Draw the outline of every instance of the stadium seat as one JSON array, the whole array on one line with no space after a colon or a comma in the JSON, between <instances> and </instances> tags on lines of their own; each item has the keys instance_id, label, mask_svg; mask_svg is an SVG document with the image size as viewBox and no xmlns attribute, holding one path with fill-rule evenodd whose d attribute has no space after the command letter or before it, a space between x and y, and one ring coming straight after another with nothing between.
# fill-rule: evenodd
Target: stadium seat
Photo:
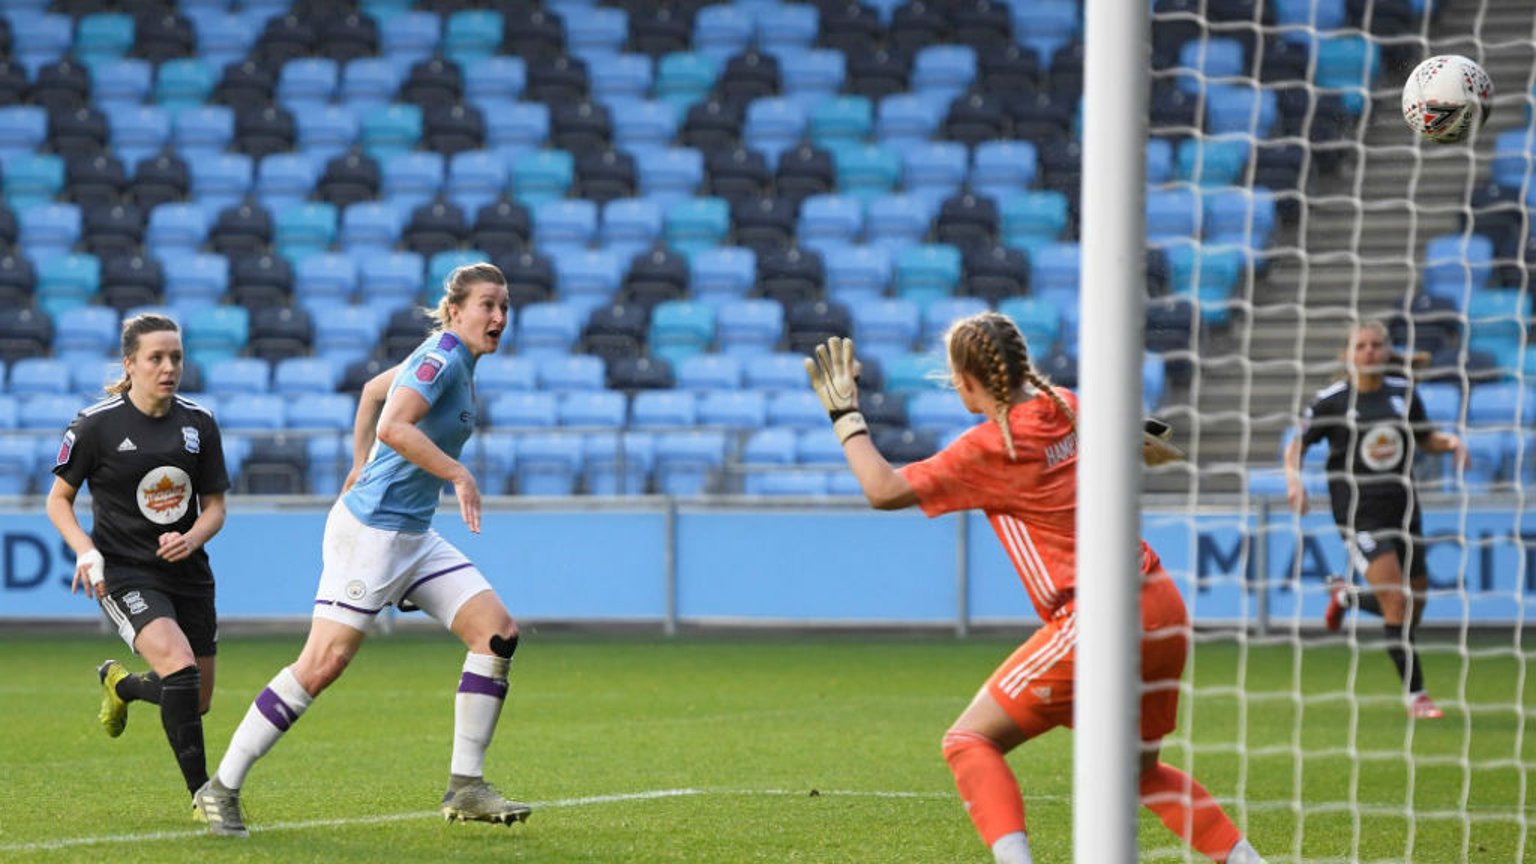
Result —
<instances>
[{"instance_id":1,"label":"stadium seat","mask_svg":"<svg viewBox=\"0 0 1536 864\"><path fill-rule=\"evenodd\" d=\"M692 44L693 49L696 53L721 63L748 47L754 37L755 21L748 10L727 4L717 4L704 7L695 17Z\"/></svg>"},{"instance_id":2,"label":"stadium seat","mask_svg":"<svg viewBox=\"0 0 1536 864\"><path fill-rule=\"evenodd\" d=\"M337 230L337 207L328 203L306 202L285 207L276 212L274 246L277 253L291 260L296 260L306 255L325 250L334 242Z\"/></svg>"},{"instance_id":3,"label":"stadium seat","mask_svg":"<svg viewBox=\"0 0 1536 864\"><path fill-rule=\"evenodd\" d=\"M1276 219L1275 199L1266 189L1258 188L1248 189L1234 188L1223 190L1208 190L1203 195L1203 229L1206 240L1215 245L1234 245L1260 250L1269 246Z\"/></svg>"},{"instance_id":4,"label":"stadium seat","mask_svg":"<svg viewBox=\"0 0 1536 864\"><path fill-rule=\"evenodd\" d=\"M71 308L63 311L55 319L55 332L53 346L54 356L67 360L82 358L97 361L114 355L119 347L120 333L120 316L114 308L91 305Z\"/></svg>"},{"instance_id":5,"label":"stadium seat","mask_svg":"<svg viewBox=\"0 0 1536 864\"><path fill-rule=\"evenodd\" d=\"M1488 285L1492 272L1493 245L1490 239L1481 235L1446 234L1431 238L1426 245L1424 256L1423 289L1427 294L1450 301L1458 308L1465 308L1469 298Z\"/></svg>"},{"instance_id":6,"label":"stadium seat","mask_svg":"<svg viewBox=\"0 0 1536 864\"><path fill-rule=\"evenodd\" d=\"M314 327L312 317L304 308L273 304L258 307L251 311L248 351L250 355L275 363L308 354L314 342ZM330 378L327 389L335 389L341 375L338 369Z\"/></svg>"},{"instance_id":7,"label":"stadium seat","mask_svg":"<svg viewBox=\"0 0 1536 864\"><path fill-rule=\"evenodd\" d=\"M579 338L581 314L577 307L564 303L551 302L530 304L522 309L517 316L516 343L519 353L532 357L568 354Z\"/></svg>"},{"instance_id":8,"label":"stadium seat","mask_svg":"<svg viewBox=\"0 0 1536 864\"><path fill-rule=\"evenodd\" d=\"M1205 102L1206 113L1205 128L1208 133L1215 135L1235 133L1250 135L1261 138L1269 137L1275 129L1279 112L1277 95L1271 90L1262 90L1255 85L1211 84L1206 87Z\"/></svg>"},{"instance_id":9,"label":"stadium seat","mask_svg":"<svg viewBox=\"0 0 1536 864\"><path fill-rule=\"evenodd\" d=\"M667 53L657 63L653 91L655 98L681 109L704 100L714 85L719 66L718 59L687 51Z\"/></svg>"},{"instance_id":10,"label":"stadium seat","mask_svg":"<svg viewBox=\"0 0 1536 864\"><path fill-rule=\"evenodd\" d=\"M800 105L786 98L778 97L766 97L755 100L748 106L742 131L742 141L747 147L760 153L771 163L777 163L780 154L794 146L804 134L808 123L805 111Z\"/></svg>"},{"instance_id":11,"label":"stadium seat","mask_svg":"<svg viewBox=\"0 0 1536 864\"><path fill-rule=\"evenodd\" d=\"M70 253L55 255L42 261L38 267L37 304L39 309L56 319L67 310L86 305L100 292L101 269L99 259L91 254Z\"/></svg>"},{"instance_id":12,"label":"stadium seat","mask_svg":"<svg viewBox=\"0 0 1536 864\"><path fill-rule=\"evenodd\" d=\"M236 205L247 195L254 182L254 160L248 155L236 153L199 153L196 158L189 158L188 165L192 189L197 204L209 218L210 224L224 208Z\"/></svg>"},{"instance_id":13,"label":"stadium seat","mask_svg":"<svg viewBox=\"0 0 1536 864\"><path fill-rule=\"evenodd\" d=\"M916 52L911 76L912 92L919 94L934 94L935 98L943 97L952 98L967 90L977 73L977 59L975 50L968 45L929 45Z\"/></svg>"},{"instance_id":14,"label":"stadium seat","mask_svg":"<svg viewBox=\"0 0 1536 864\"><path fill-rule=\"evenodd\" d=\"M785 389L772 392L767 399L767 423L772 427L807 430L813 430L825 434L827 430L827 413L816 394L803 389ZM802 367L801 378L805 377ZM801 360L796 357L797 366Z\"/></svg>"},{"instance_id":15,"label":"stadium seat","mask_svg":"<svg viewBox=\"0 0 1536 864\"><path fill-rule=\"evenodd\" d=\"M575 309L580 319L584 320L593 310L614 300L620 286L624 270L624 263L613 251L604 249L568 250L554 258L561 300Z\"/></svg>"},{"instance_id":16,"label":"stadium seat","mask_svg":"<svg viewBox=\"0 0 1536 864\"><path fill-rule=\"evenodd\" d=\"M54 394L67 394L73 392L71 384L71 368L66 360L54 357L31 357L19 359L11 364L9 392L12 396L21 397Z\"/></svg>"},{"instance_id":17,"label":"stadium seat","mask_svg":"<svg viewBox=\"0 0 1536 864\"><path fill-rule=\"evenodd\" d=\"M1193 188L1186 186L1176 186L1163 189L1149 189L1145 198L1145 213L1147 237L1148 242L1155 245L1170 242L1189 241L1199 236L1201 229L1201 198Z\"/></svg>"},{"instance_id":18,"label":"stadium seat","mask_svg":"<svg viewBox=\"0 0 1536 864\"><path fill-rule=\"evenodd\" d=\"M1251 140L1246 136L1228 136L1217 138L1205 138L1193 137L1181 142L1176 151L1177 179L1193 182L1203 187L1220 187L1238 185L1243 170L1251 154Z\"/></svg>"},{"instance_id":19,"label":"stadium seat","mask_svg":"<svg viewBox=\"0 0 1536 864\"><path fill-rule=\"evenodd\" d=\"M418 145L422 136L424 122L421 108L413 104L395 103L367 111L361 119L360 139L363 150L375 159L383 160L394 155L411 151Z\"/></svg>"},{"instance_id":20,"label":"stadium seat","mask_svg":"<svg viewBox=\"0 0 1536 864\"><path fill-rule=\"evenodd\" d=\"M894 256L907 247L921 243L929 231L932 217L929 201L903 192L873 198L868 201L866 208L865 236L869 245L881 247Z\"/></svg>"},{"instance_id":21,"label":"stadium seat","mask_svg":"<svg viewBox=\"0 0 1536 864\"><path fill-rule=\"evenodd\" d=\"M655 429L694 426L697 421L697 398L691 391L657 389L637 391L632 398L630 421L631 428L642 429Z\"/></svg>"},{"instance_id":22,"label":"stadium seat","mask_svg":"<svg viewBox=\"0 0 1536 864\"><path fill-rule=\"evenodd\" d=\"M817 146L833 149L838 145L860 143L869 137L874 127L874 110L871 101L862 96L838 96L818 102L809 112L808 129L811 142Z\"/></svg>"},{"instance_id":23,"label":"stadium seat","mask_svg":"<svg viewBox=\"0 0 1536 864\"><path fill-rule=\"evenodd\" d=\"M978 415L971 414L952 393L941 391L914 392L906 404L910 428L918 432L926 432L942 436L956 429L968 428L981 419Z\"/></svg>"},{"instance_id":24,"label":"stadium seat","mask_svg":"<svg viewBox=\"0 0 1536 864\"><path fill-rule=\"evenodd\" d=\"M702 430L684 432L665 432L657 435L655 454L655 482L659 493L674 496L690 496L704 494L713 483L718 482L717 476L724 464L726 452L726 439L724 433Z\"/></svg>"},{"instance_id":25,"label":"stadium seat","mask_svg":"<svg viewBox=\"0 0 1536 864\"><path fill-rule=\"evenodd\" d=\"M344 155L356 144L360 133L360 124L354 112L340 105L310 105L293 108L298 135L297 140L298 148L321 169L326 161Z\"/></svg>"},{"instance_id":26,"label":"stadium seat","mask_svg":"<svg viewBox=\"0 0 1536 864\"><path fill-rule=\"evenodd\" d=\"M337 240L340 249L359 258L360 264L373 254L388 254L400 238L403 227L403 221L400 209L386 202L374 201L364 201L346 206L342 211Z\"/></svg>"},{"instance_id":27,"label":"stadium seat","mask_svg":"<svg viewBox=\"0 0 1536 864\"><path fill-rule=\"evenodd\" d=\"M795 103L807 114L818 103L837 94L846 78L846 62L842 51L812 48L799 50L787 49L779 53L781 90L783 97Z\"/></svg>"},{"instance_id":28,"label":"stadium seat","mask_svg":"<svg viewBox=\"0 0 1536 864\"><path fill-rule=\"evenodd\" d=\"M1037 171L1036 145L1028 141L987 141L978 144L974 151L969 179L969 188L974 194L989 196L1000 202L1012 195L1026 192L1035 182Z\"/></svg>"},{"instance_id":29,"label":"stadium seat","mask_svg":"<svg viewBox=\"0 0 1536 864\"><path fill-rule=\"evenodd\" d=\"M415 62L426 59L436 51L442 38L443 18L428 11L408 10L397 14L382 17L379 22L380 53L386 57L403 62Z\"/></svg>"},{"instance_id":30,"label":"stadium seat","mask_svg":"<svg viewBox=\"0 0 1536 864\"><path fill-rule=\"evenodd\" d=\"M508 171L505 161L490 150L468 150L454 154L449 161L446 183L444 190L446 196L466 213L475 213L499 198L508 184Z\"/></svg>"},{"instance_id":31,"label":"stadium seat","mask_svg":"<svg viewBox=\"0 0 1536 864\"><path fill-rule=\"evenodd\" d=\"M676 388L695 392L736 389L740 387L743 373L741 359L732 356L716 353L704 353L685 357L675 364Z\"/></svg>"},{"instance_id":32,"label":"stadium seat","mask_svg":"<svg viewBox=\"0 0 1536 864\"><path fill-rule=\"evenodd\" d=\"M729 205L723 198L692 198L677 200L665 206L663 222L663 235L668 246L687 257L718 247L730 231L730 214Z\"/></svg>"},{"instance_id":33,"label":"stadium seat","mask_svg":"<svg viewBox=\"0 0 1536 864\"><path fill-rule=\"evenodd\" d=\"M516 439L516 461L514 471L518 494L540 496L561 496L574 494L582 465L582 440L574 435L546 435L524 435Z\"/></svg>"},{"instance_id":34,"label":"stadium seat","mask_svg":"<svg viewBox=\"0 0 1536 864\"><path fill-rule=\"evenodd\" d=\"M853 317L853 335L860 351L878 359L909 352L913 349L920 331L921 310L917 304L904 299L876 299L851 306Z\"/></svg>"},{"instance_id":35,"label":"stadium seat","mask_svg":"<svg viewBox=\"0 0 1536 864\"><path fill-rule=\"evenodd\" d=\"M65 176L65 162L56 155L43 154L25 155L4 159L3 174L3 185L6 202L14 210L21 210L36 204L49 202L63 189Z\"/></svg>"},{"instance_id":36,"label":"stadium seat","mask_svg":"<svg viewBox=\"0 0 1536 864\"><path fill-rule=\"evenodd\" d=\"M558 392L602 390L605 384L605 369L602 359L595 356L580 354L542 356L534 358L540 389Z\"/></svg>"},{"instance_id":37,"label":"stadium seat","mask_svg":"<svg viewBox=\"0 0 1536 864\"><path fill-rule=\"evenodd\" d=\"M588 493L595 495L622 495L645 494L654 460L654 437L646 433L626 432L622 433L596 433L583 437L584 482Z\"/></svg>"},{"instance_id":38,"label":"stadium seat","mask_svg":"<svg viewBox=\"0 0 1536 864\"><path fill-rule=\"evenodd\" d=\"M717 315L717 331L720 350L727 354L744 358L773 352L783 337L784 325L783 306L775 301L758 299L743 299L720 304Z\"/></svg>"},{"instance_id":39,"label":"stadium seat","mask_svg":"<svg viewBox=\"0 0 1536 864\"><path fill-rule=\"evenodd\" d=\"M1015 322L1024 337L1032 356L1046 356L1054 350L1062 337L1062 312L1053 301L1035 297L1019 297L1006 300L999 304L998 311Z\"/></svg>"},{"instance_id":40,"label":"stadium seat","mask_svg":"<svg viewBox=\"0 0 1536 864\"><path fill-rule=\"evenodd\" d=\"M877 109L874 128L875 136L880 143L902 152L926 142L935 134L943 118L941 110L930 100L914 94L899 92L881 98Z\"/></svg>"},{"instance_id":41,"label":"stadium seat","mask_svg":"<svg viewBox=\"0 0 1536 864\"><path fill-rule=\"evenodd\" d=\"M442 39L445 58L463 66L485 59L495 53L502 42L504 21L500 12L491 10L465 9L453 12L447 16Z\"/></svg>"},{"instance_id":42,"label":"stadium seat","mask_svg":"<svg viewBox=\"0 0 1536 864\"><path fill-rule=\"evenodd\" d=\"M968 171L969 154L965 144L949 141L931 141L908 148L903 155L903 187L908 193L936 201L942 201L957 192L965 181Z\"/></svg>"},{"instance_id":43,"label":"stadium seat","mask_svg":"<svg viewBox=\"0 0 1536 864\"><path fill-rule=\"evenodd\" d=\"M288 402L285 420L288 429L323 430L346 432L352 430L356 409L355 400L350 395L339 393L310 393L300 394Z\"/></svg>"},{"instance_id":44,"label":"stadium seat","mask_svg":"<svg viewBox=\"0 0 1536 864\"><path fill-rule=\"evenodd\" d=\"M315 355L329 358L338 363L345 364L360 360L375 348L380 334L380 324L375 312L367 306L336 306L327 308L325 314L315 317Z\"/></svg>"},{"instance_id":45,"label":"stadium seat","mask_svg":"<svg viewBox=\"0 0 1536 864\"><path fill-rule=\"evenodd\" d=\"M528 391L537 389L537 364L532 358L499 354L482 356L476 363L474 377L476 387L479 392L488 396L514 391Z\"/></svg>"},{"instance_id":46,"label":"stadium seat","mask_svg":"<svg viewBox=\"0 0 1536 864\"><path fill-rule=\"evenodd\" d=\"M609 201L603 206L600 239L603 247L613 251L621 261L628 261L648 248L661 236L663 223L662 209L655 201L637 198L623 198Z\"/></svg>"},{"instance_id":47,"label":"stadium seat","mask_svg":"<svg viewBox=\"0 0 1536 864\"><path fill-rule=\"evenodd\" d=\"M15 157L33 153L48 137L48 113L44 108L30 105L10 105L0 109L0 158L8 162Z\"/></svg>"},{"instance_id":48,"label":"stadium seat","mask_svg":"<svg viewBox=\"0 0 1536 864\"><path fill-rule=\"evenodd\" d=\"M939 299L952 296L960 281L962 270L962 258L960 250L954 246L941 244L913 245L900 252L895 258L894 285L897 296L915 303L921 308Z\"/></svg>"},{"instance_id":49,"label":"stadium seat","mask_svg":"<svg viewBox=\"0 0 1536 864\"><path fill-rule=\"evenodd\" d=\"M534 239L540 251L557 259L564 254L574 254L589 246L597 234L598 208L593 202L577 199L562 199L542 202L532 208Z\"/></svg>"},{"instance_id":50,"label":"stadium seat","mask_svg":"<svg viewBox=\"0 0 1536 864\"><path fill-rule=\"evenodd\" d=\"M852 196L829 195L812 195L802 203L796 233L799 245L805 248L823 252L828 249L842 247L857 241L864 231L864 208L862 203Z\"/></svg>"},{"instance_id":51,"label":"stadium seat","mask_svg":"<svg viewBox=\"0 0 1536 864\"><path fill-rule=\"evenodd\" d=\"M207 363L205 370L205 384L207 394L217 399L229 399L230 397L269 393L271 368L267 362L256 358L227 356Z\"/></svg>"},{"instance_id":52,"label":"stadium seat","mask_svg":"<svg viewBox=\"0 0 1536 864\"><path fill-rule=\"evenodd\" d=\"M624 427L628 411L628 400L622 392L603 389L591 389L566 392L562 395L558 410L558 421L561 426L620 429Z\"/></svg>"},{"instance_id":53,"label":"stadium seat","mask_svg":"<svg viewBox=\"0 0 1536 864\"><path fill-rule=\"evenodd\" d=\"M829 298L852 307L866 301L876 301L883 297L891 283L892 265L889 253L883 247L867 246L830 247L823 253L826 261L826 293Z\"/></svg>"},{"instance_id":54,"label":"stadium seat","mask_svg":"<svg viewBox=\"0 0 1536 864\"><path fill-rule=\"evenodd\" d=\"M702 183L704 175L702 154L696 149L685 147L671 147L644 150L636 156L636 165L639 176L639 190L642 196L655 201L665 209L678 202L691 197Z\"/></svg>"},{"instance_id":55,"label":"stadium seat","mask_svg":"<svg viewBox=\"0 0 1536 864\"><path fill-rule=\"evenodd\" d=\"M19 208L19 227L18 246L35 262L41 264L47 259L64 255L78 242L82 232L82 215L80 206L70 203L40 203L36 206Z\"/></svg>"},{"instance_id":56,"label":"stadium seat","mask_svg":"<svg viewBox=\"0 0 1536 864\"><path fill-rule=\"evenodd\" d=\"M563 197L572 184L574 173L574 160L570 153L559 150L543 150L526 153L514 159L511 166L511 187L514 199L525 206L533 207L544 201Z\"/></svg>"},{"instance_id":57,"label":"stadium seat","mask_svg":"<svg viewBox=\"0 0 1536 864\"><path fill-rule=\"evenodd\" d=\"M864 201L889 193L895 189L901 180L901 156L893 149L888 149L876 144L854 144L840 147L834 152L837 175L837 186L841 194L849 195Z\"/></svg>"}]
</instances>

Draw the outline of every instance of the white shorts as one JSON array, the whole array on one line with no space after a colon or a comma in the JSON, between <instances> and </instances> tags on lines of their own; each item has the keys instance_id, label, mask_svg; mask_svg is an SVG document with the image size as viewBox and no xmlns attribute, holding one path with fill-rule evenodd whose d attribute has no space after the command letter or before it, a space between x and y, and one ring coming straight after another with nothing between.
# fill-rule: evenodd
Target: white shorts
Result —
<instances>
[{"instance_id":1,"label":"white shorts","mask_svg":"<svg viewBox=\"0 0 1536 864\"><path fill-rule=\"evenodd\" d=\"M323 568L312 615L366 631L379 612L406 599L444 625L449 627L460 608L472 597L492 587L465 555L434 531L400 532L366 526L339 499L329 513L323 539Z\"/></svg>"}]
</instances>

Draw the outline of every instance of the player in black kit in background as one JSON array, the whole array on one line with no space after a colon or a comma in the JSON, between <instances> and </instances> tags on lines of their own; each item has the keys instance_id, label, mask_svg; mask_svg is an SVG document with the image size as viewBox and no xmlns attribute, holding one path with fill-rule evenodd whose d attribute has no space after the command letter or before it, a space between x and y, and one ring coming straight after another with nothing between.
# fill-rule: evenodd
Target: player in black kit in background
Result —
<instances>
[{"instance_id":1,"label":"player in black kit in background","mask_svg":"<svg viewBox=\"0 0 1536 864\"><path fill-rule=\"evenodd\" d=\"M1438 719L1444 715L1425 691L1418 652L1414 648L1416 629L1422 617L1428 582L1420 512L1411 475L1415 448L1431 453L1451 453L1465 467L1468 451L1458 436L1433 430L1422 403L1401 370L1395 369L1387 328L1380 321L1367 321L1352 327L1344 358L1348 376L1323 389L1303 416L1302 433L1291 440L1284 456L1289 504L1300 515L1307 512L1307 497L1300 475L1305 448L1325 439L1329 445L1327 468L1333 517L1343 535L1353 563L1361 569L1372 593L1354 598L1345 579L1332 582L1326 625L1337 631L1352 598L1359 609L1383 617L1387 650L1407 689L1409 714L1420 719Z\"/></svg>"},{"instance_id":2,"label":"player in black kit in background","mask_svg":"<svg viewBox=\"0 0 1536 864\"><path fill-rule=\"evenodd\" d=\"M146 313L123 322L121 345L125 377L106 388L109 397L79 412L61 442L45 509L55 527L77 556L72 592L81 587L100 604L128 645L148 662L151 672L135 676L113 659L97 669L103 691L100 721L112 738L122 734L130 701L158 703L165 734L191 794L207 780L201 715L208 710L215 681L216 621L213 576L204 546L221 528L225 519L224 493L229 486L219 429L208 410L177 394L184 361L180 332L172 319ZM89 535L83 530L72 508L79 488L88 481L91 487L93 526Z\"/></svg>"}]
</instances>

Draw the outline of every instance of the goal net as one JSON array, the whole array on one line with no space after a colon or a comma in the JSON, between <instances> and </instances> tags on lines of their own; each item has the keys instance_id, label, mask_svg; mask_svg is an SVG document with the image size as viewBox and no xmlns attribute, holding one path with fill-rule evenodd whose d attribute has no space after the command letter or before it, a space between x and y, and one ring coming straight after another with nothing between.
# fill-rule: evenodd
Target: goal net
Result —
<instances>
[{"instance_id":1,"label":"goal net","mask_svg":"<svg viewBox=\"0 0 1536 864\"><path fill-rule=\"evenodd\" d=\"M1527 500L1536 478L1536 352L1531 343L1536 143L1532 96L1536 75L1536 14L1528 0L1159 0L1154 4L1147 213L1149 252L1148 349L1164 358L1169 386L1159 411L1178 426L1190 463L1148 473L1145 529L1185 588L1200 627L1186 682L1185 715L1164 756L1211 787L1269 861L1520 862L1536 858L1536 802L1530 787L1536 765L1536 713L1528 605L1536 596L1536 519ZM1281 452L1319 390L1344 376L1343 352L1351 323L1370 319L1387 322L1394 350L1415 362L1410 385L1436 427L1467 442L1470 464L1420 452L1413 471L1422 506L1430 590L1415 639L1425 688L1445 713L1442 719L1410 719L1407 688L1389 656L1383 619L1361 608L1347 612L1337 632L1324 626L1331 574L1350 578L1356 597L1370 597L1330 514L1325 441L1307 451L1304 468L1311 513L1297 517L1287 505ZM1482 63L1495 83L1495 109L1475 141L1446 147L1418 141L1404 124L1398 104L1402 82L1422 58L1449 52ZM1143 860L1202 860L1168 836L1143 828Z\"/></svg>"}]
</instances>

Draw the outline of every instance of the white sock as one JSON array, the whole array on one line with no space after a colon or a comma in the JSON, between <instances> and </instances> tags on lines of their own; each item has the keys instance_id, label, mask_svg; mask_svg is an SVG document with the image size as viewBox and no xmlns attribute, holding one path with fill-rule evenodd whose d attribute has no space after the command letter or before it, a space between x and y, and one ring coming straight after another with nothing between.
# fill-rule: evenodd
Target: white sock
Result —
<instances>
[{"instance_id":1,"label":"white sock","mask_svg":"<svg viewBox=\"0 0 1536 864\"><path fill-rule=\"evenodd\" d=\"M216 778L226 788L239 789L252 765L265 754L305 711L313 700L293 675L290 668L286 667L274 677L251 705L234 734L216 773Z\"/></svg>"},{"instance_id":2,"label":"white sock","mask_svg":"<svg viewBox=\"0 0 1536 864\"><path fill-rule=\"evenodd\" d=\"M509 659L491 655L467 653L455 702L454 738L451 765L451 774L473 777L483 776L484 755L491 741L506 696Z\"/></svg>"},{"instance_id":3,"label":"white sock","mask_svg":"<svg viewBox=\"0 0 1536 864\"><path fill-rule=\"evenodd\" d=\"M1012 832L998 839L991 847L994 858L995 864L1033 864L1030 846L1025 832Z\"/></svg>"},{"instance_id":4,"label":"white sock","mask_svg":"<svg viewBox=\"0 0 1536 864\"><path fill-rule=\"evenodd\" d=\"M1264 864L1263 860L1247 840L1243 839L1238 842L1227 855L1226 864Z\"/></svg>"}]
</instances>

